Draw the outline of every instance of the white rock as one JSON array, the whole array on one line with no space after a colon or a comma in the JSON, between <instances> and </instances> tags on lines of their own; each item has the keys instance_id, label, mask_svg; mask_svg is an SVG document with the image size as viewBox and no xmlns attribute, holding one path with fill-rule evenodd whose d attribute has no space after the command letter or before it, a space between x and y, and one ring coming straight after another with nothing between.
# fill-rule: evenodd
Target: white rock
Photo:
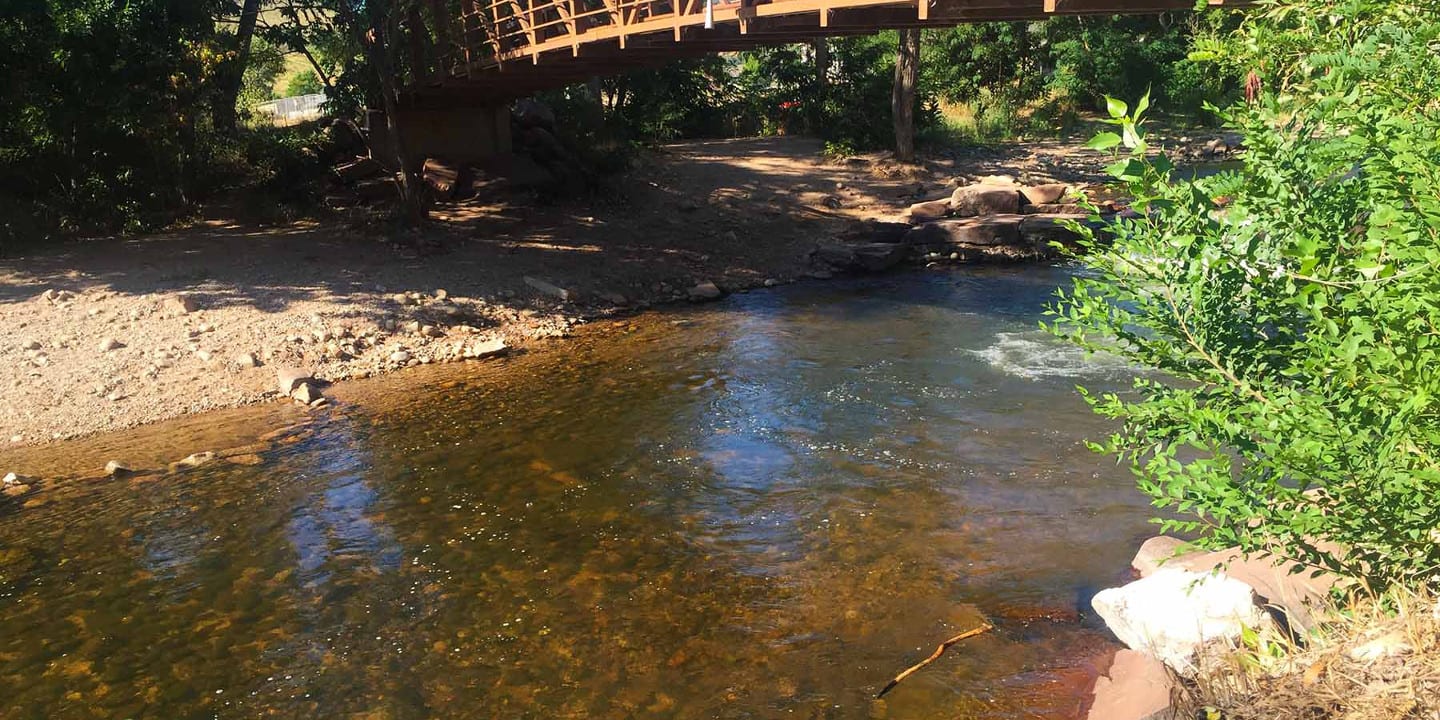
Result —
<instances>
[{"instance_id":1,"label":"white rock","mask_svg":"<svg viewBox=\"0 0 1440 720\"><path fill-rule=\"evenodd\" d=\"M276 369L279 392L283 395L289 396L301 385L310 381L312 377L310 372L298 368L287 366L283 366Z\"/></svg>"},{"instance_id":2,"label":"white rock","mask_svg":"<svg viewBox=\"0 0 1440 720\"><path fill-rule=\"evenodd\" d=\"M312 382L306 381L299 384L290 394L292 398L301 403L309 405L317 400L321 399L321 393Z\"/></svg>"},{"instance_id":3,"label":"white rock","mask_svg":"<svg viewBox=\"0 0 1440 720\"><path fill-rule=\"evenodd\" d=\"M249 353L243 353L236 356L235 364L243 368L253 368L259 366L259 362L253 354Z\"/></svg>"},{"instance_id":4,"label":"white rock","mask_svg":"<svg viewBox=\"0 0 1440 720\"><path fill-rule=\"evenodd\" d=\"M464 352L464 357L477 358L483 358L497 356L506 353L509 349L503 339L498 337L494 338L474 341Z\"/></svg>"},{"instance_id":5,"label":"white rock","mask_svg":"<svg viewBox=\"0 0 1440 720\"><path fill-rule=\"evenodd\" d=\"M577 293L571 290L565 289L557 286L544 280L524 275L523 280L525 284L541 292L566 301L577 299Z\"/></svg>"},{"instance_id":6,"label":"white rock","mask_svg":"<svg viewBox=\"0 0 1440 720\"><path fill-rule=\"evenodd\" d=\"M194 453L181 460L171 464L171 470L182 470L197 467L213 460L216 456L213 451L203 451L205 452Z\"/></svg>"},{"instance_id":7,"label":"white rock","mask_svg":"<svg viewBox=\"0 0 1440 720\"><path fill-rule=\"evenodd\" d=\"M389 356L389 361L396 363L406 363L411 359L411 355L407 351L401 350L397 350Z\"/></svg>"},{"instance_id":8,"label":"white rock","mask_svg":"<svg viewBox=\"0 0 1440 720\"><path fill-rule=\"evenodd\" d=\"M112 460L107 462L105 469L105 473L112 477L119 477L131 474L133 471L130 467L118 461Z\"/></svg>"},{"instance_id":9,"label":"white rock","mask_svg":"<svg viewBox=\"0 0 1440 720\"><path fill-rule=\"evenodd\" d=\"M13 472L9 472L4 476L3 481L0 481L0 486L7 486L27 484L32 482L31 478L26 477Z\"/></svg>"},{"instance_id":10,"label":"white rock","mask_svg":"<svg viewBox=\"0 0 1440 720\"><path fill-rule=\"evenodd\" d=\"M34 340L32 340L25 343L22 347L23 349L32 351L41 349L41 343Z\"/></svg>"},{"instance_id":11,"label":"white rock","mask_svg":"<svg viewBox=\"0 0 1440 720\"><path fill-rule=\"evenodd\" d=\"M208 362L212 358L212 354L210 352L203 350L197 350L196 355L200 360L204 362Z\"/></svg>"},{"instance_id":12,"label":"white rock","mask_svg":"<svg viewBox=\"0 0 1440 720\"><path fill-rule=\"evenodd\" d=\"M1116 636L1129 647L1156 657L1183 676L1194 672L1197 656L1208 646L1215 643L1232 643L1240 637L1242 628L1259 628L1270 623L1270 617L1255 603L1255 593L1251 587L1222 573L1203 574L1175 568L1161 568L1150 576L1121 587L1104 590L1093 598L1092 605Z\"/></svg>"},{"instance_id":13,"label":"white rock","mask_svg":"<svg viewBox=\"0 0 1440 720\"><path fill-rule=\"evenodd\" d=\"M124 346L119 341L114 338L105 338L98 344L98 351L101 353L106 353L122 347Z\"/></svg>"},{"instance_id":14,"label":"white rock","mask_svg":"<svg viewBox=\"0 0 1440 720\"><path fill-rule=\"evenodd\" d=\"M708 280L697 284L688 290L688 295L691 300L711 300L718 299L723 296L723 291L714 283Z\"/></svg>"}]
</instances>

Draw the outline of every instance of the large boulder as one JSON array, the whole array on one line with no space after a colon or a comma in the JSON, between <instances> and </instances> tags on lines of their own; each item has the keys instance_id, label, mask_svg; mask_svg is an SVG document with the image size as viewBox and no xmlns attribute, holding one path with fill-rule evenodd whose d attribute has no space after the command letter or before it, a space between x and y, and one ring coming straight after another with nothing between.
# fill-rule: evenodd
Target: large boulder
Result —
<instances>
[{"instance_id":1,"label":"large boulder","mask_svg":"<svg viewBox=\"0 0 1440 720\"><path fill-rule=\"evenodd\" d=\"M1053 242L1064 245L1073 245L1081 239L1079 234L1067 226L1072 222L1084 225L1087 220L1087 215L1051 214L1035 214L1024 216L1019 229L1021 236L1026 244L1038 250L1047 250Z\"/></svg>"},{"instance_id":2,"label":"large boulder","mask_svg":"<svg viewBox=\"0 0 1440 720\"><path fill-rule=\"evenodd\" d=\"M1116 654L1108 673L1096 679L1086 720L1172 720L1176 715L1170 703L1175 681L1163 663L1143 653L1132 650L1120 650Z\"/></svg>"},{"instance_id":3,"label":"large boulder","mask_svg":"<svg viewBox=\"0 0 1440 720\"><path fill-rule=\"evenodd\" d=\"M1021 238L1020 231L1022 216L1010 214L979 217L949 219L923 224L912 229L905 237L905 242L931 252L942 252L954 245L977 247L1019 246Z\"/></svg>"},{"instance_id":4,"label":"large boulder","mask_svg":"<svg viewBox=\"0 0 1440 720\"><path fill-rule=\"evenodd\" d=\"M1221 573L1199 573L1177 568L1162 568L1150 576L1118 588L1107 589L1095 595L1091 604L1113 633L1130 648L1152 655L1183 676L1193 675L1199 661L1214 648L1234 646L1245 628L1258 629L1272 624L1269 615L1257 604L1255 592L1249 585Z\"/></svg>"},{"instance_id":5,"label":"large boulder","mask_svg":"<svg viewBox=\"0 0 1440 720\"><path fill-rule=\"evenodd\" d=\"M1070 191L1070 186L1063 184L1055 183L1035 186L1020 187L1020 191L1026 205L1040 205L1061 202Z\"/></svg>"},{"instance_id":6,"label":"large boulder","mask_svg":"<svg viewBox=\"0 0 1440 720\"><path fill-rule=\"evenodd\" d=\"M837 235L837 239L853 243L901 243L912 227L911 223L881 221L873 219L867 219L850 224L848 228Z\"/></svg>"},{"instance_id":7,"label":"large boulder","mask_svg":"<svg viewBox=\"0 0 1440 720\"><path fill-rule=\"evenodd\" d=\"M962 216L978 216L1016 214L1020 211L1021 196L1017 185L979 184L957 188L952 195L950 204L955 214Z\"/></svg>"}]
</instances>

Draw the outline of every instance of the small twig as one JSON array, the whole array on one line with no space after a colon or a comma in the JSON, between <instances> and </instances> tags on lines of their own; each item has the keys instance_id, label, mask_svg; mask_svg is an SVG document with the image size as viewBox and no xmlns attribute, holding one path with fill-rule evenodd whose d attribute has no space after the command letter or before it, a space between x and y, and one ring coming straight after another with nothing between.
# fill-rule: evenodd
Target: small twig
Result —
<instances>
[{"instance_id":1,"label":"small twig","mask_svg":"<svg viewBox=\"0 0 1440 720\"><path fill-rule=\"evenodd\" d=\"M949 647L963 640L976 636L993 629L992 625L986 621L979 626L961 633L944 641L937 648L929 657L917 664L903 671L892 680L877 694L876 699L881 698L902 681L942 656Z\"/></svg>"}]
</instances>

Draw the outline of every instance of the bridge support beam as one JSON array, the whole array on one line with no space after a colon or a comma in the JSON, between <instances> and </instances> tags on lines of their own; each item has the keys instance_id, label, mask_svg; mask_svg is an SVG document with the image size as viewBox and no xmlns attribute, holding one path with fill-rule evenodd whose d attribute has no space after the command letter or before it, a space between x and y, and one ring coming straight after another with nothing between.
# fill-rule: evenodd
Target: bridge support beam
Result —
<instances>
[{"instance_id":1,"label":"bridge support beam","mask_svg":"<svg viewBox=\"0 0 1440 720\"><path fill-rule=\"evenodd\" d=\"M454 162L466 163L513 151L508 103L497 103L489 105L468 107L401 107L398 112L397 125L413 162L420 163L427 157L441 157ZM372 110L368 120L372 153L377 161L388 166L394 156L393 145L386 129L383 114Z\"/></svg>"}]
</instances>

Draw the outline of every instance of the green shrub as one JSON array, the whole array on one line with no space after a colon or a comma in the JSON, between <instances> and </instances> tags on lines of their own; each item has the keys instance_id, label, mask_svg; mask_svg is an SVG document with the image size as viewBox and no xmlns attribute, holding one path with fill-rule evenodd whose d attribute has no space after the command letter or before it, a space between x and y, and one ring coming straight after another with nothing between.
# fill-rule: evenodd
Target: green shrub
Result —
<instances>
[{"instance_id":1,"label":"green shrub","mask_svg":"<svg viewBox=\"0 0 1440 720\"><path fill-rule=\"evenodd\" d=\"M1239 546L1342 572L1380 585L1436 583L1440 572L1440 184L1440 8L1418 0L1278 0L1249 18L1237 38L1221 47L1261 73L1262 99L1231 107L1224 115L1229 126L1245 134L1244 169L1199 180L1176 179L1163 155L1147 157L1137 123L1145 108L1110 104L1121 133L1098 136L1094 146L1130 148L1110 169L1136 199L1137 217L1112 222L1113 243L1088 242L1086 260L1094 271L1061 295L1052 329L1087 348L1115 352L1156 373L1136 382L1132 392L1087 397L1098 412L1122 422L1120 431L1098 446L1130 465L1157 506L1179 513L1163 527L1193 534L1206 544Z\"/></svg>"}]
</instances>

